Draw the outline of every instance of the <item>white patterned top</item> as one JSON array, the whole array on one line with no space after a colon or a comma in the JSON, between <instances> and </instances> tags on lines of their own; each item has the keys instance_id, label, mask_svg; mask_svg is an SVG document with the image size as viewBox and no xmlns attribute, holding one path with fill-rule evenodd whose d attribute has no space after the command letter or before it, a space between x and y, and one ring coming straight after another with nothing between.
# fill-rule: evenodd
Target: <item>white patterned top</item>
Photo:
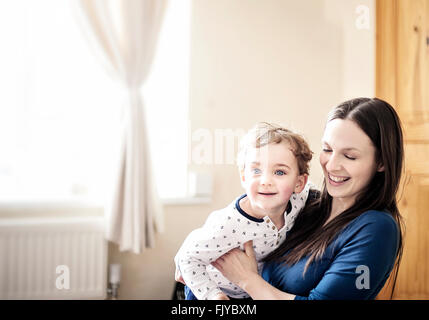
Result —
<instances>
[{"instance_id":1,"label":"white patterned top","mask_svg":"<svg viewBox=\"0 0 429 320\"><path fill-rule=\"evenodd\" d=\"M260 219L250 216L240 208L239 201L247 195L242 195L225 208L211 213L202 227L191 232L185 240L174 259L177 267L180 271L186 284L199 300L210 299L222 291L228 296L234 298L244 298L249 297L247 293L224 277L211 263L227 252L238 247L243 250L243 243L253 239L253 246L258 264L258 272L262 271L262 259L278 247L285 239L286 233L291 229L298 214L305 205L311 184L308 182L301 194L292 194L287 209L284 214L285 224L279 231L268 216Z\"/></svg>"}]
</instances>

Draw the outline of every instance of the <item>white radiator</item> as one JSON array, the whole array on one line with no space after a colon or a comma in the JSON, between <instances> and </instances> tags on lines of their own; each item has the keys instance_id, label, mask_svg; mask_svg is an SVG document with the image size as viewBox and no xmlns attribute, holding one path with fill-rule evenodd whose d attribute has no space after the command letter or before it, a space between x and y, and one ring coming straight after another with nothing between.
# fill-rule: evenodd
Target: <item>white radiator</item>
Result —
<instances>
[{"instance_id":1,"label":"white radiator","mask_svg":"<svg viewBox=\"0 0 429 320\"><path fill-rule=\"evenodd\" d=\"M43 218L31 219L0 219L0 299L104 299L106 294L107 278L107 242L104 237L104 223L102 218L69 218L49 219Z\"/></svg>"}]
</instances>

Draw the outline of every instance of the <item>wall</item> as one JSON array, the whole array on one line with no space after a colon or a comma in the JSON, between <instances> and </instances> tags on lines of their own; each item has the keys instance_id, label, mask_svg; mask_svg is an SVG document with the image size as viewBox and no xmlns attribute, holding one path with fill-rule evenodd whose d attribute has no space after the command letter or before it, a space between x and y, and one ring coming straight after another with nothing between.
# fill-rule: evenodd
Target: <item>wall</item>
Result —
<instances>
[{"instance_id":1,"label":"wall","mask_svg":"<svg viewBox=\"0 0 429 320\"><path fill-rule=\"evenodd\" d=\"M192 10L190 116L191 132L203 127L213 133L215 129L249 129L256 121L270 121L286 125L304 134L315 153L311 168L311 181L320 185L322 175L318 162L318 156L325 118L329 110L343 100L357 96L374 96L374 1L312 0L301 1L291 0L268 0L264 1L242 0L194 0ZM242 192L236 167L228 164L210 165L197 165L191 162L190 169L213 174L213 201L206 205L170 205L165 207L165 233L157 236L157 248L146 250L143 254L120 253L116 245L109 244L109 263L122 263L123 273L120 294L122 299L170 299L174 284L174 272L173 257L188 232L202 224L210 211L225 206ZM367 5L371 17L369 29L357 29L355 20L361 16L356 10L359 5Z\"/></svg>"}]
</instances>

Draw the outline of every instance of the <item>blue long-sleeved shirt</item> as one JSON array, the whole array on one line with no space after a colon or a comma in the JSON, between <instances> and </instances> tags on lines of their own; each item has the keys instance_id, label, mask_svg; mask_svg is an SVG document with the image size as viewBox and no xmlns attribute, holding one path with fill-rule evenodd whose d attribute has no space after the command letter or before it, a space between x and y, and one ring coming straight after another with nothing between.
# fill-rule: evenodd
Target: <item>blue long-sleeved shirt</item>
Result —
<instances>
[{"instance_id":1,"label":"blue long-sleeved shirt","mask_svg":"<svg viewBox=\"0 0 429 320\"><path fill-rule=\"evenodd\" d=\"M276 262L266 263L261 276L271 284L280 290L296 295L296 300L361 299L374 299L385 283L394 265L399 242L399 229L396 222L390 214L380 211L372 210L364 213L349 223L346 227L327 248L321 260L313 261L309 266L303 278L303 270L308 257L303 258L297 263L291 266Z\"/></svg>"}]
</instances>

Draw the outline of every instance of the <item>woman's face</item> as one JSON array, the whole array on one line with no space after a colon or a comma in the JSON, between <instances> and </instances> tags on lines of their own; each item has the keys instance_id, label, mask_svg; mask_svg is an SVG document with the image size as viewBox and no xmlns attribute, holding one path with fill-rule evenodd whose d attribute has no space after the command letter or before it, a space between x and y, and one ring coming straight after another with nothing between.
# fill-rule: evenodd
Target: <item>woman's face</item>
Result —
<instances>
[{"instance_id":1,"label":"woman's face","mask_svg":"<svg viewBox=\"0 0 429 320\"><path fill-rule=\"evenodd\" d=\"M341 200L343 204L349 207L354 204L355 199L359 194L369 183L373 177L377 169L376 160L376 149L369 137L364 132L356 123L350 120L334 119L327 123L322 142L323 147L320 156L320 161L324 174L328 193L336 200ZM383 171L382 167L377 171Z\"/></svg>"}]
</instances>

